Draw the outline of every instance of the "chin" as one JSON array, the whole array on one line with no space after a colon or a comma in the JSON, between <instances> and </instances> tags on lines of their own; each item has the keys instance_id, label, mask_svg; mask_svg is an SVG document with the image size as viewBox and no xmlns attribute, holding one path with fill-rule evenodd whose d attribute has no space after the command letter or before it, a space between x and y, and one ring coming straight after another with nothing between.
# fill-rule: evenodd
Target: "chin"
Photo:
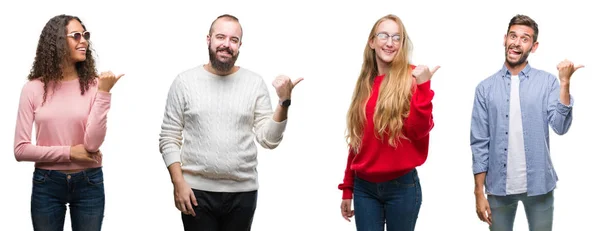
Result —
<instances>
[{"instance_id":1,"label":"chin","mask_svg":"<svg viewBox=\"0 0 600 231\"><path fill-rule=\"evenodd\" d=\"M224 63L228 62L232 59L229 57L220 57L219 60L220 61Z\"/></svg>"},{"instance_id":2,"label":"chin","mask_svg":"<svg viewBox=\"0 0 600 231\"><path fill-rule=\"evenodd\" d=\"M380 60L387 64L391 64L393 60L393 57L385 57Z\"/></svg>"}]
</instances>

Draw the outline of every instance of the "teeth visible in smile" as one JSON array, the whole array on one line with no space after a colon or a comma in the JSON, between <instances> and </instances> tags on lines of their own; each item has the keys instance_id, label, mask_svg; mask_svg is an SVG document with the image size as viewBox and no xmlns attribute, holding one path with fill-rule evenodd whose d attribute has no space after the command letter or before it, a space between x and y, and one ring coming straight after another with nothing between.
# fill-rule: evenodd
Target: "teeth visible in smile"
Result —
<instances>
[{"instance_id":1,"label":"teeth visible in smile","mask_svg":"<svg viewBox=\"0 0 600 231\"><path fill-rule=\"evenodd\" d=\"M86 48L79 48L76 50L81 51L86 51Z\"/></svg>"}]
</instances>

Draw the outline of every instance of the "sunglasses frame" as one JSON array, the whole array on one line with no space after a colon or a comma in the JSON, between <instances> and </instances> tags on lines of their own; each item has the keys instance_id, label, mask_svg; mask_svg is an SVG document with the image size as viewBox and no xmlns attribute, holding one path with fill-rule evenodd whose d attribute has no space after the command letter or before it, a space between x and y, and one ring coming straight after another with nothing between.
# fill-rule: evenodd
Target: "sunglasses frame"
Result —
<instances>
[{"instance_id":1,"label":"sunglasses frame","mask_svg":"<svg viewBox=\"0 0 600 231\"><path fill-rule=\"evenodd\" d=\"M72 37L73 38L77 41L80 41L82 37L83 38L88 41L89 41L90 37L91 37L91 33L89 31L85 31L83 32L74 32L67 34L68 37Z\"/></svg>"}]
</instances>

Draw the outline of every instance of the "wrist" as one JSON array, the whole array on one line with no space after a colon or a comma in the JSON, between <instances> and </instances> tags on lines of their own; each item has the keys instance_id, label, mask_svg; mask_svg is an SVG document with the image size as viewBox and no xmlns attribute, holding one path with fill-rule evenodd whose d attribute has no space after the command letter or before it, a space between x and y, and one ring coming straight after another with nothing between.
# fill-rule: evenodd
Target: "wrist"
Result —
<instances>
[{"instance_id":1,"label":"wrist","mask_svg":"<svg viewBox=\"0 0 600 231\"><path fill-rule=\"evenodd\" d=\"M474 192L475 196L484 196L485 194L483 189L481 188L476 188Z\"/></svg>"},{"instance_id":2,"label":"wrist","mask_svg":"<svg viewBox=\"0 0 600 231\"><path fill-rule=\"evenodd\" d=\"M291 104L291 97L286 97L288 98L280 98L278 104L278 106L280 106L284 108L286 108L290 106Z\"/></svg>"}]
</instances>

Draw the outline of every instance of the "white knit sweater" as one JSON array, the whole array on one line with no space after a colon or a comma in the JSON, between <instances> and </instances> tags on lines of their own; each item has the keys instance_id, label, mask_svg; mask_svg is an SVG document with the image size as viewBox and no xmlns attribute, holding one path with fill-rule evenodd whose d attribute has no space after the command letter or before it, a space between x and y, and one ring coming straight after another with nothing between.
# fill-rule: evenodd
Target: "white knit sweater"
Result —
<instances>
[{"instance_id":1,"label":"white knit sweater","mask_svg":"<svg viewBox=\"0 0 600 231\"><path fill-rule=\"evenodd\" d=\"M254 139L264 148L273 149L281 143L287 120L277 123L272 119L273 111L267 86L260 75L243 68L228 76L217 76L207 71L201 65L181 73L174 79L168 94L159 141L160 151L167 167L174 163L181 163L184 179L194 189L217 192L244 192L258 189L257 167L257 148Z\"/></svg>"}]
</instances>

